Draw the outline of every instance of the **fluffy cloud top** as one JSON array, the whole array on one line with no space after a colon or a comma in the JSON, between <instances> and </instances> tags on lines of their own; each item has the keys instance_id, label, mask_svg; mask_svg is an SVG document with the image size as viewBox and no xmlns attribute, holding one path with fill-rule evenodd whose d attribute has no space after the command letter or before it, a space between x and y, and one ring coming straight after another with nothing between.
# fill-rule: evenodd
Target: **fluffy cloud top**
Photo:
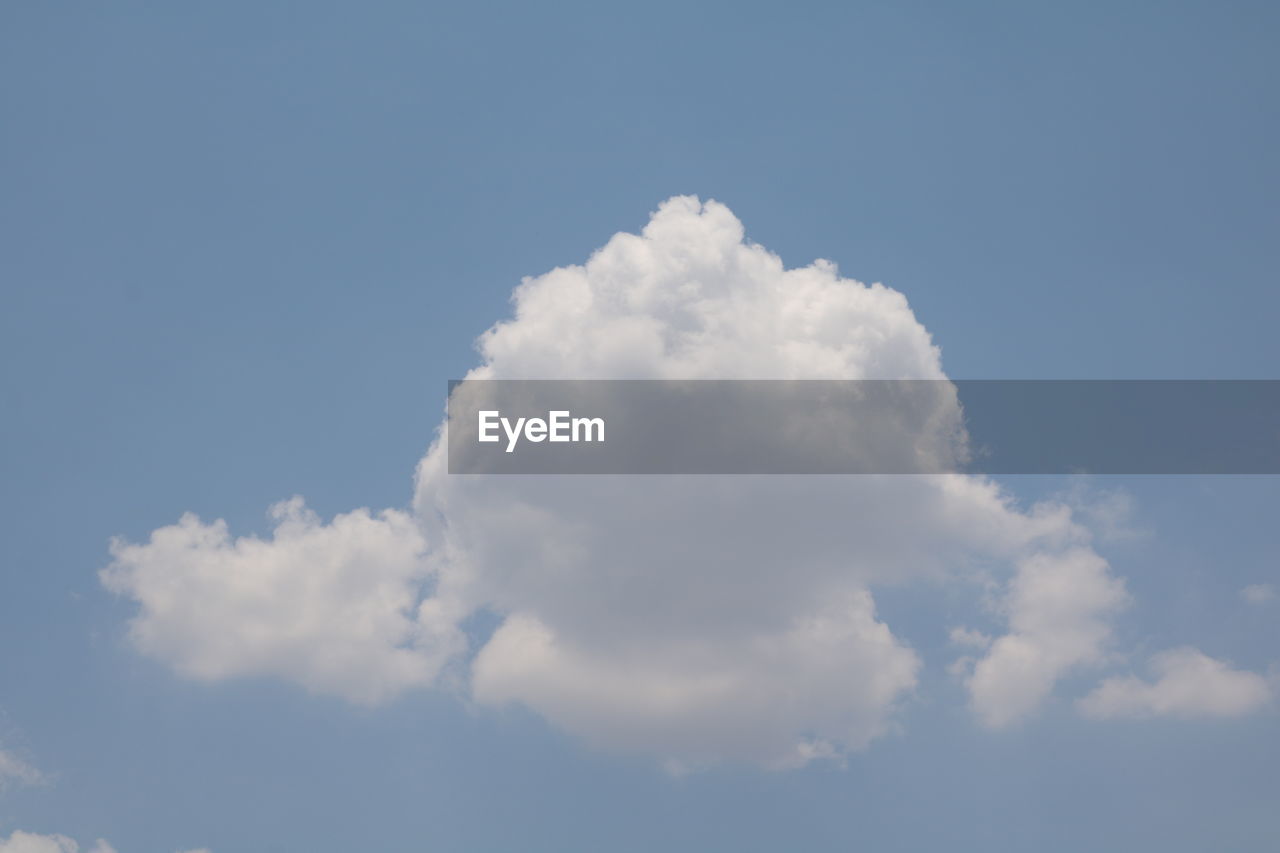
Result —
<instances>
[{"instance_id":1,"label":"fluffy cloud top","mask_svg":"<svg viewBox=\"0 0 1280 853\"><path fill-rule=\"evenodd\" d=\"M1205 717L1237 717L1256 711L1271 700L1271 688L1265 678L1254 673L1234 669L1224 661L1212 658L1193 648L1182 647L1154 655L1149 666L1156 680L1148 682L1132 676L1109 678L1077 703L1080 713L1093 718L1138 718L1160 716L1192 718Z\"/></svg>"},{"instance_id":2,"label":"fluffy cloud top","mask_svg":"<svg viewBox=\"0 0 1280 853\"><path fill-rule=\"evenodd\" d=\"M943 378L939 351L901 293L878 284L868 285L840 277L834 264L820 260L804 268L786 270L778 256L744 239L743 226L725 205L679 196L664 203L639 235L618 233L583 265L564 267L523 281L514 293L515 317L490 329L479 341L484 364L471 372L470 378L735 379L786 379Z\"/></svg>"},{"instance_id":3,"label":"fluffy cloud top","mask_svg":"<svg viewBox=\"0 0 1280 853\"><path fill-rule=\"evenodd\" d=\"M104 583L140 604L130 632L138 648L197 678L271 674L356 701L375 702L433 682L449 661L465 674L461 683L480 704L521 703L601 748L648 754L681 768L738 759L781 768L856 750L893 728L894 712L913 694L922 660L876 613L872 589L891 584L995 579L995 632L984 654L967 669L973 708L989 726L1007 725L1036 711L1066 671L1102 662L1125 592L1067 506L1045 505L1023 512L989 479L962 476L836 477L449 477L442 436L418 465L413 512L349 513L324 524L296 500L277 506L273 538L232 540L224 524L187 517L141 544L115 543ZM843 278L829 261L787 270L777 256L745 239L741 223L722 205L681 196L663 204L640 234L617 234L586 262L525 279L514 293L514 316L484 333L473 378L892 378L944 378L938 350L900 292ZM498 616L497 630L467 648L459 625L478 611Z\"/></svg>"}]
</instances>

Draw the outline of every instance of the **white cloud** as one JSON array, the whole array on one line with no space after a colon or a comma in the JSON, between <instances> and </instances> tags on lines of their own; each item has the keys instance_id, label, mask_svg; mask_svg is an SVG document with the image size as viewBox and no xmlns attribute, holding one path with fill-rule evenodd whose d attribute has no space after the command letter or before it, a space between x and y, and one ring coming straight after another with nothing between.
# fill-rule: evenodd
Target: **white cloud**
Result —
<instances>
[{"instance_id":1,"label":"white cloud","mask_svg":"<svg viewBox=\"0 0 1280 853\"><path fill-rule=\"evenodd\" d=\"M1269 584L1259 583L1246 586L1241 591L1241 596L1250 604L1259 606L1268 604L1275 600L1277 596L1275 589Z\"/></svg>"},{"instance_id":2,"label":"white cloud","mask_svg":"<svg viewBox=\"0 0 1280 853\"><path fill-rule=\"evenodd\" d=\"M36 834L15 830L7 839L0 837L0 853L80 853L81 849L77 842L65 836L57 834L47 835ZM116 853L115 849L105 841L99 839L83 853Z\"/></svg>"},{"instance_id":3,"label":"white cloud","mask_svg":"<svg viewBox=\"0 0 1280 853\"><path fill-rule=\"evenodd\" d=\"M10 752L0 749L0 792L10 786L26 786L42 784L45 780L45 775L31 765Z\"/></svg>"},{"instance_id":4,"label":"white cloud","mask_svg":"<svg viewBox=\"0 0 1280 853\"><path fill-rule=\"evenodd\" d=\"M700 765L730 756L780 767L801 765L813 757L861 747L887 729L887 711L915 682L919 660L875 618L869 593L853 593L781 631L746 637L727 631L708 631L696 640L652 637L646 646L630 645L624 650L599 649L582 642L565 642L536 617L525 613L510 616L482 651L475 665L475 696L486 704L517 699L600 747L658 754L674 766Z\"/></svg>"},{"instance_id":5,"label":"white cloud","mask_svg":"<svg viewBox=\"0 0 1280 853\"><path fill-rule=\"evenodd\" d=\"M0 838L0 853L82 853L82 849L76 841L64 835L58 834L38 834L16 830L7 838ZM102 839L98 839L89 848L84 848L83 853L117 853L114 847ZM178 851L178 853L212 853L206 848Z\"/></svg>"},{"instance_id":6,"label":"white cloud","mask_svg":"<svg viewBox=\"0 0 1280 853\"><path fill-rule=\"evenodd\" d=\"M130 636L139 649L192 677L207 680L246 675L280 675L315 691L335 694L363 704L381 701L408 687L428 685L462 641L449 620L437 618L438 603L420 600L420 588L427 577L422 555L424 542L416 524L404 513L390 509L374 516L364 509L337 516L326 525L296 497L271 508L275 526L270 541L249 537L232 540L223 521L206 524L188 513L177 524L155 530L147 544L112 543L113 563L101 573L106 587L137 599L142 609L130 625Z\"/></svg>"},{"instance_id":7,"label":"white cloud","mask_svg":"<svg viewBox=\"0 0 1280 853\"><path fill-rule=\"evenodd\" d=\"M968 677L976 711L993 726L1030 714L1070 667L1099 662L1123 591L1066 507L1053 504L1022 513L992 480L965 476L831 477L448 477L439 441L418 466L413 519L392 510L375 517L362 510L323 524L295 501L284 505L272 540L231 539L224 525L187 517L140 545L117 543L103 581L141 604L131 632L138 647L189 675L209 679L246 674L277 675L319 690L370 703L430 682L451 655L466 664L457 624L478 609L498 614L502 623L471 659L471 693L480 704L524 703L554 724L605 749L639 752L685 768L727 759L790 767L818 757L837 758L894 728L894 711L912 695L921 659L876 616L871 589L886 584L1012 575L998 615L1010 625ZM788 271L777 256L743 238L742 225L724 205L677 197L663 204L640 235L618 234L585 263L526 279L514 293L515 316L482 335L476 378L943 378L939 352L900 292L843 278L828 261Z\"/></svg>"},{"instance_id":8,"label":"white cloud","mask_svg":"<svg viewBox=\"0 0 1280 853\"><path fill-rule=\"evenodd\" d=\"M785 270L780 257L744 239L743 226L725 205L680 196L664 203L639 235L618 233L583 265L564 267L523 281L514 294L515 317L490 329L479 341L484 364L471 373L472 378L834 378L943 378L939 351L901 293L878 284L868 285L840 277L833 263L820 260L807 267Z\"/></svg>"},{"instance_id":9,"label":"white cloud","mask_svg":"<svg viewBox=\"0 0 1280 853\"><path fill-rule=\"evenodd\" d=\"M1055 499L1072 509L1074 518L1091 532L1096 541L1110 543L1134 541L1148 536L1149 532L1135 525L1134 518L1136 511L1134 499L1128 491L1122 488L1106 488L1092 485L1090 477L1076 475Z\"/></svg>"},{"instance_id":10,"label":"white cloud","mask_svg":"<svg viewBox=\"0 0 1280 853\"><path fill-rule=\"evenodd\" d=\"M973 708L984 724L997 729L1023 718L1042 703L1062 675L1077 665L1101 662L1110 634L1109 617L1128 601L1122 582L1110 575L1106 562L1090 549L1079 547L1058 554L1040 553L1021 559L1003 602L1011 631L993 642L984 658L977 661L967 682Z\"/></svg>"},{"instance_id":11,"label":"white cloud","mask_svg":"<svg viewBox=\"0 0 1280 853\"><path fill-rule=\"evenodd\" d=\"M949 633L949 640L954 645L979 649L988 649L993 641L990 636L980 631L963 627L953 627Z\"/></svg>"},{"instance_id":12,"label":"white cloud","mask_svg":"<svg viewBox=\"0 0 1280 853\"><path fill-rule=\"evenodd\" d=\"M1152 657L1149 666L1156 680L1148 682L1132 676L1109 678L1076 704L1082 715L1094 718L1138 718L1165 716L1188 718L1209 717L1237 717L1259 710L1271 700L1271 689L1266 679L1255 673L1233 669L1227 662L1212 658L1194 648L1184 647L1163 652Z\"/></svg>"},{"instance_id":13,"label":"white cloud","mask_svg":"<svg viewBox=\"0 0 1280 853\"><path fill-rule=\"evenodd\" d=\"M1106 564L1085 545L1087 534L1061 505L1019 513L995 484L980 477L449 478L437 444L419 466L416 504L441 581L440 592L467 608L484 605L509 616L474 663L475 697L482 702L519 701L596 744L696 763L727 758L783 765L857 749L889 728L893 711L915 685L916 656L874 616L871 586L968 575L976 564L1024 562L1024 575L1048 563L1065 579L1107 583ZM786 271L777 256L744 240L741 225L724 206L683 197L666 202L640 235L618 234L586 263L525 280L515 294L515 316L481 337L482 364L470 378L941 378L940 353L899 292L842 278L829 262ZM1011 697L1005 720L1029 713L1068 666L1093 660L1106 638L1105 611L1075 606L1078 625L1029 633L1035 587L1026 577L1014 587L1012 615L1018 636L1030 636L1042 656L1035 691ZM1002 698L988 690L981 706L994 716Z\"/></svg>"}]
</instances>

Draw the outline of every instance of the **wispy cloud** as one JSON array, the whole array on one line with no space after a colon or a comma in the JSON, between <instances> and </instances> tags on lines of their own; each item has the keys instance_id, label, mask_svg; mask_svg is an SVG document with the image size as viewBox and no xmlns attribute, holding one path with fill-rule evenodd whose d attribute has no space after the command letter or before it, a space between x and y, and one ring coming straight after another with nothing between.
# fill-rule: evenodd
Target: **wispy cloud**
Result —
<instances>
[{"instance_id":1,"label":"wispy cloud","mask_svg":"<svg viewBox=\"0 0 1280 853\"><path fill-rule=\"evenodd\" d=\"M43 784L47 781L46 776L29 763L19 758L9 751L0 748L0 791L10 786L26 786Z\"/></svg>"},{"instance_id":2,"label":"wispy cloud","mask_svg":"<svg viewBox=\"0 0 1280 853\"><path fill-rule=\"evenodd\" d=\"M1159 653L1151 658L1150 667L1155 679L1149 682L1132 676L1109 678L1076 704L1084 716L1096 718L1139 718L1161 716L1192 718L1199 717L1236 717L1257 711L1271 700L1271 688L1264 676L1232 668L1228 662L1212 658L1194 648L1184 647Z\"/></svg>"},{"instance_id":3,"label":"wispy cloud","mask_svg":"<svg viewBox=\"0 0 1280 853\"><path fill-rule=\"evenodd\" d=\"M1241 595L1244 600L1250 604L1259 606L1269 604L1277 599L1277 595L1276 590L1272 585L1264 583L1259 583L1245 586L1241 591Z\"/></svg>"}]
</instances>

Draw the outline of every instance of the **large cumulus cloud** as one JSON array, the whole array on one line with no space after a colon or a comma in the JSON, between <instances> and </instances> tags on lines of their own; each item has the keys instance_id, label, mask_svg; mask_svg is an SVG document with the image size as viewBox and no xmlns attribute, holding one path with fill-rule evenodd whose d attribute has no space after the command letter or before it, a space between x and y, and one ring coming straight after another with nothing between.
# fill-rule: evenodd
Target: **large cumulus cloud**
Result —
<instances>
[{"instance_id":1,"label":"large cumulus cloud","mask_svg":"<svg viewBox=\"0 0 1280 853\"><path fill-rule=\"evenodd\" d=\"M756 477L450 477L441 436L418 465L413 514L360 512L325 523L286 503L273 540L231 540L224 526L187 518L139 545L117 543L106 584L141 604L130 633L140 649L198 677L275 674L317 690L373 702L433 681L450 660L464 673L461 685L480 704L522 703L601 748L638 752L684 767L731 759L791 767L817 757L840 757L892 729L895 710L910 699L925 661L877 615L872 591L882 585L930 581L994 583L999 636L963 668L977 716L995 727L1033 714L1065 672L1104 661L1113 617L1127 595L1068 508L1054 504L1021 511L994 481L966 476ZM900 292L844 278L825 260L788 271L777 256L745 239L741 224L724 205L680 196L663 204L640 234L618 234L586 262L524 280L514 293L514 316L483 334L473 378L702 378L945 379L939 351ZM458 625L483 611L498 627L466 646Z\"/></svg>"}]
</instances>

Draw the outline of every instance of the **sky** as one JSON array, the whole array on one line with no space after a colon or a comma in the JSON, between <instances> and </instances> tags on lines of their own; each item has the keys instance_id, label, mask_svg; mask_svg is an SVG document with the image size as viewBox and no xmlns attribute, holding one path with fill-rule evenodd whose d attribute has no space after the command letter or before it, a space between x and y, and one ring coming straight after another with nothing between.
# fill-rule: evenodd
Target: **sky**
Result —
<instances>
[{"instance_id":1,"label":"sky","mask_svg":"<svg viewBox=\"0 0 1280 853\"><path fill-rule=\"evenodd\" d=\"M1274 477L1007 477L994 484L754 482L730 496L710 484L535 491L450 480L433 448L448 382L466 375L832 377L879 371L958 378L1275 378L1280 124L1276 9L1266 3L974 4L371 4L17 4L0 11L0 402L0 851L132 851L847 850L1272 850L1280 840L1276 677L1280 660L1280 485ZM761 335L760 316L807 317L818 319ZM663 541L704 557L692 573ZM693 342L678 335L688 321L716 331ZM832 575L828 554L846 554L856 569ZM1005 675L1028 648L1034 671ZM266 579L247 599L236 578Z\"/></svg>"}]
</instances>

